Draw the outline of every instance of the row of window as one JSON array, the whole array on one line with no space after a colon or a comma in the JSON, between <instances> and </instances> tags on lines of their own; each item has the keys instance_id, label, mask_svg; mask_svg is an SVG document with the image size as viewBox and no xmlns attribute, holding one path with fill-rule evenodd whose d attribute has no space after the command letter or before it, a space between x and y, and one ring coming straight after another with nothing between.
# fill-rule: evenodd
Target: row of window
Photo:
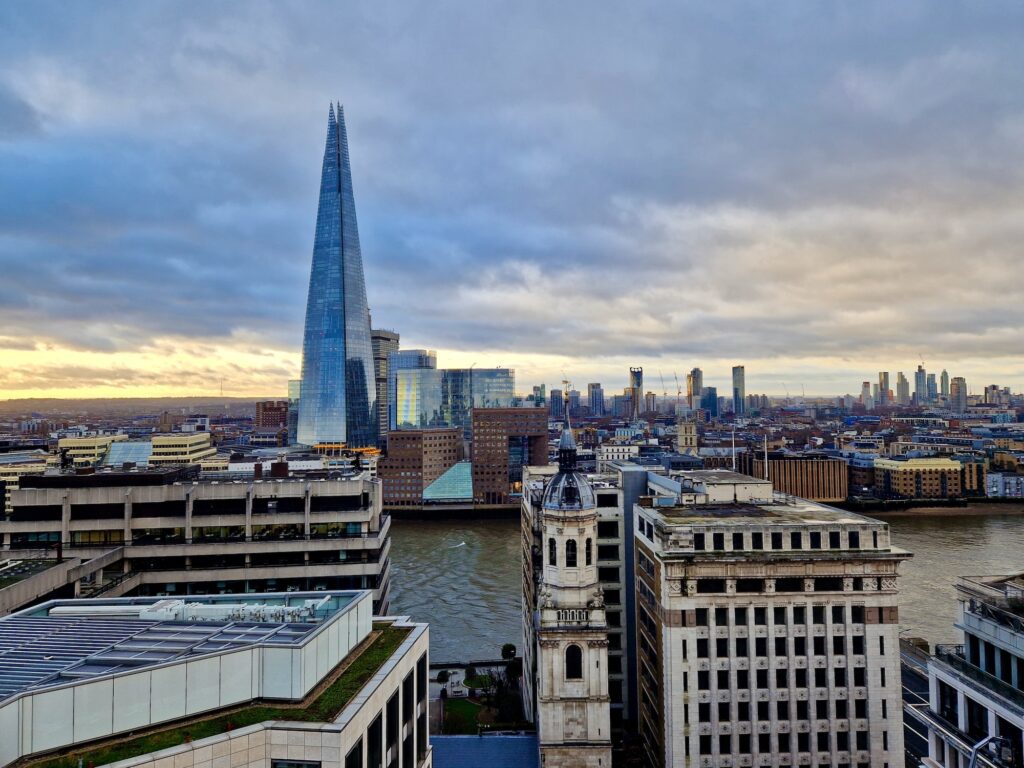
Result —
<instances>
[{"instance_id":1,"label":"row of window","mask_svg":"<svg viewBox=\"0 0 1024 768\"><path fill-rule=\"evenodd\" d=\"M848 644L850 653L854 655L864 655L866 643L864 635L856 635L850 638L849 645L844 635L834 635L829 645L825 636L817 636L810 638L810 645L807 637L773 637L773 648L775 657L788 657L791 651L794 656L804 656L808 655L825 656L830 644L833 656L846 655ZM768 657L769 637L753 637L753 644L746 637L739 637L731 641L727 638L717 638L713 642L707 638L697 638L696 643L696 658L711 658L713 649L715 658L745 657L749 656L760 657ZM687 658L688 642L683 639L683 658ZM884 637L879 637L880 650L884 653Z\"/></svg>"},{"instance_id":2,"label":"row of window","mask_svg":"<svg viewBox=\"0 0 1024 768\"><path fill-rule=\"evenodd\" d=\"M726 533L716 532L711 534L709 547L707 534L702 532L694 533L693 546L695 551L716 551L780 550L784 549L797 550L808 548L813 550L824 549L842 549L842 531L827 531L827 538L819 531L793 531L789 533L788 547L784 546L785 540L784 533L780 531L770 532L767 543L763 532L757 531L749 533L739 532L732 533L730 539L731 546L726 550ZM846 549L861 549L861 532L857 530L846 531ZM878 548L878 531L872 531L872 548Z\"/></svg>"},{"instance_id":3,"label":"row of window","mask_svg":"<svg viewBox=\"0 0 1024 768\"><path fill-rule=\"evenodd\" d=\"M800 668L791 670L784 668L774 670L774 688L828 688L830 683L835 687L845 687L851 684L855 687L864 688L867 684L865 667L857 667L850 669L843 667L835 667L831 669L822 667L814 669ZM717 690L729 690L732 670L716 670L714 679L710 670L698 670L697 675L697 688L701 691L711 691L713 679ZM754 673L754 688L761 690L769 689L771 677L769 669L756 669ZM735 671L735 689L749 689L751 681L750 670L740 669ZM885 667L880 669L881 676L880 683L883 689L886 685ZM809 685L811 671L813 674L813 686ZM684 690L688 684L684 678Z\"/></svg>"},{"instance_id":4,"label":"row of window","mask_svg":"<svg viewBox=\"0 0 1024 768\"><path fill-rule=\"evenodd\" d=\"M848 622L854 624L863 624L865 620L865 606L861 605L844 606L840 605L795 605L791 606L776 606L771 609L772 623L776 625L826 624L826 617L830 617L832 624L844 624ZM746 626L752 619L754 626L768 626L769 608L762 606L750 607L738 606L734 607L698 608L694 610L696 627L709 627Z\"/></svg>"},{"instance_id":5,"label":"row of window","mask_svg":"<svg viewBox=\"0 0 1024 768\"><path fill-rule=\"evenodd\" d=\"M565 556L564 567L570 568L574 568L578 567L578 542L574 539L568 539L565 544ZM558 548L556 540L553 537L548 539L548 566L558 566ZM587 538L584 545L585 561L585 566L592 566L592 539Z\"/></svg>"},{"instance_id":6,"label":"row of window","mask_svg":"<svg viewBox=\"0 0 1024 768\"><path fill-rule=\"evenodd\" d=\"M714 714L718 723L740 722L738 723L767 722L773 719L773 709L775 720L788 722L794 714L797 721L810 721L811 702L805 700L792 701L778 701L760 701L755 704L748 702L739 702L735 704L735 717L732 712L733 703L727 702L719 702L716 707L709 702L698 703L698 722L706 724L715 722ZM845 699L838 699L831 702L827 699L821 699L814 702L814 719L828 721L836 719L846 719L850 717L849 702ZM862 720L867 719L867 699L858 699L853 701L853 718Z\"/></svg>"},{"instance_id":7,"label":"row of window","mask_svg":"<svg viewBox=\"0 0 1024 768\"><path fill-rule=\"evenodd\" d=\"M787 733L757 735L757 752L771 754L790 753L794 747L797 753L809 753L811 749L812 734L806 733L795 734L795 740ZM840 752L848 752L852 744L856 750L865 751L869 749L869 739L867 731L858 731L853 734L846 732L835 733L821 732L814 734L814 741L817 752L830 752L833 748ZM717 738L717 754L753 754L752 734L720 734ZM699 753L704 756L714 754L715 738L711 735L701 735L699 739ZM842 766L850 763L834 763L830 756L821 756L819 766ZM883 749L888 749L888 732L883 732ZM858 768L862 765L867 768L867 764L858 764Z\"/></svg>"}]
</instances>

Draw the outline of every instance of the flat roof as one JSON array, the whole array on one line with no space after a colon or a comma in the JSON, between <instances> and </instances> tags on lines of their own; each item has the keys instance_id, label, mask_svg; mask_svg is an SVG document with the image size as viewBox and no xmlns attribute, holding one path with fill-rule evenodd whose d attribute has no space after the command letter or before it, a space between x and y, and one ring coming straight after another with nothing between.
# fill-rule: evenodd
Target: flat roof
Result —
<instances>
[{"instance_id":1,"label":"flat roof","mask_svg":"<svg viewBox=\"0 0 1024 768\"><path fill-rule=\"evenodd\" d=\"M720 523L754 523L772 525L812 524L859 524L872 523L884 526L880 521L833 507L797 497L777 497L775 501L762 503L750 502L660 506L641 508L662 517L666 524L673 525Z\"/></svg>"},{"instance_id":2,"label":"flat roof","mask_svg":"<svg viewBox=\"0 0 1024 768\"><path fill-rule=\"evenodd\" d=\"M716 482L733 484L738 483L751 483L760 484L769 483L768 480L754 477L730 470L722 469L703 469L699 470L689 470L671 471L670 478L677 480L682 480L686 479L708 483Z\"/></svg>"},{"instance_id":3,"label":"flat roof","mask_svg":"<svg viewBox=\"0 0 1024 768\"><path fill-rule=\"evenodd\" d=\"M18 693L151 666L195 656L258 645L299 646L328 619L352 606L362 591L337 591L204 596L55 600L0 618L0 701ZM233 618L174 620L140 617L132 608L144 609L177 602L203 606L263 606L301 608L315 602L319 607L306 611L308 621L264 621ZM60 616L60 609L91 612Z\"/></svg>"}]
</instances>

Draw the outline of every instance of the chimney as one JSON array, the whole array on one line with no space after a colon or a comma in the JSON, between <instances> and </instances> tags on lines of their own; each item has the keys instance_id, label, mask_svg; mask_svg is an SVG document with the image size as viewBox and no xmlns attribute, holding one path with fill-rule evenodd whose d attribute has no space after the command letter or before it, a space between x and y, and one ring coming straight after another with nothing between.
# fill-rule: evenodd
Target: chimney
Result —
<instances>
[{"instance_id":1,"label":"chimney","mask_svg":"<svg viewBox=\"0 0 1024 768\"><path fill-rule=\"evenodd\" d=\"M271 464L271 478L287 478L289 475L289 464L285 461L276 461Z\"/></svg>"},{"instance_id":2,"label":"chimney","mask_svg":"<svg viewBox=\"0 0 1024 768\"><path fill-rule=\"evenodd\" d=\"M263 466L262 461L257 461L254 466L254 480L261 480L263 476Z\"/></svg>"}]
</instances>

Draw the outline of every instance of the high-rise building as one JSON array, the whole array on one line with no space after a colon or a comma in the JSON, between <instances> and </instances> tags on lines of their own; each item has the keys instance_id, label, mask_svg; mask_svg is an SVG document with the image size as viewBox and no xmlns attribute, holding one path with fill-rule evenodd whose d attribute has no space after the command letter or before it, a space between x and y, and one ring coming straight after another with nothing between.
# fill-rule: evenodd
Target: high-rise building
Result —
<instances>
[{"instance_id":1,"label":"high-rise building","mask_svg":"<svg viewBox=\"0 0 1024 768\"><path fill-rule=\"evenodd\" d=\"M481 505L509 505L512 501L512 495L520 492L522 484L522 469L524 465L547 464L547 415L541 409L517 408L474 408L472 412L473 425L472 442L472 486L474 503Z\"/></svg>"},{"instance_id":2,"label":"high-rise building","mask_svg":"<svg viewBox=\"0 0 1024 768\"><path fill-rule=\"evenodd\" d=\"M256 413L254 423L254 427L258 429L281 429L287 426L289 402L284 400L276 401L261 401L256 403Z\"/></svg>"},{"instance_id":3,"label":"high-rise building","mask_svg":"<svg viewBox=\"0 0 1024 768\"><path fill-rule=\"evenodd\" d=\"M388 454L378 464L378 473L382 483L384 505L388 507L420 507L423 503L424 490L461 459L463 440L461 429L453 427L434 429L412 430L396 430L388 437Z\"/></svg>"},{"instance_id":4,"label":"high-rise building","mask_svg":"<svg viewBox=\"0 0 1024 768\"><path fill-rule=\"evenodd\" d=\"M471 435L472 423L471 411L475 408L507 408L513 406L515 382L513 369L499 368L478 368L473 367L462 369L442 369L442 414L444 426L461 427L467 440Z\"/></svg>"},{"instance_id":5,"label":"high-rise building","mask_svg":"<svg viewBox=\"0 0 1024 768\"><path fill-rule=\"evenodd\" d=\"M643 413L653 413L657 411L657 397L655 393L649 391L644 395L643 406Z\"/></svg>"},{"instance_id":6,"label":"high-rise building","mask_svg":"<svg viewBox=\"0 0 1024 768\"><path fill-rule=\"evenodd\" d=\"M390 426L389 421L389 398L388 375L390 355L399 351L399 334L391 330L373 329L371 333L371 340L373 352L375 380L377 398L376 409L378 425L378 437L380 444L384 444Z\"/></svg>"},{"instance_id":7,"label":"high-rise building","mask_svg":"<svg viewBox=\"0 0 1024 768\"><path fill-rule=\"evenodd\" d=\"M848 495L849 466L846 460L821 454L805 453L772 452L768 454L768 468L766 473L764 456L761 452L745 451L739 455L738 468L744 474L769 480L776 491L817 502L846 502Z\"/></svg>"},{"instance_id":8,"label":"high-rise building","mask_svg":"<svg viewBox=\"0 0 1024 768\"><path fill-rule=\"evenodd\" d=\"M524 689L525 708L537 724L541 764L548 768L594 768L611 765L611 736L607 624L598 566L598 508L594 488L576 468L576 446L570 428L563 431L559 444L559 470L545 488L539 513L532 523L540 540L535 581L523 600L533 600L529 619L535 626L525 627L529 659L535 660Z\"/></svg>"},{"instance_id":9,"label":"high-rise building","mask_svg":"<svg viewBox=\"0 0 1024 768\"><path fill-rule=\"evenodd\" d=\"M889 381L889 372L885 371L881 371L878 375L878 380L879 396L878 405L883 406L890 405L889 400L889 394L890 390Z\"/></svg>"},{"instance_id":10,"label":"high-rise building","mask_svg":"<svg viewBox=\"0 0 1024 768\"><path fill-rule=\"evenodd\" d=\"M287 418L288 438L288 444L293 446L297 441L298 410L301 393L301 379L293 379L288 381L288 414Z\"/></svg>"},{"instance_id":11,"label":"high-rise building","mask_svg":"<svg viewBox=\"0 0 1024 768\"><path fill-rule=\"evenodd\" d=\"M798 498L775 504L769 483L722 470L700 470L658 479L634 507L635 580L638 728L646 766L900 766L904 762L896 568L908 554L891 546L886 523Z\"/></svg>"},{"instance_id":12,"label":"high-rise building","mask_svg":"<svg viewBox=\"0 0 1024 768\"><path fill-rule=\"evenodd\" d=\"M744 365L737 365L732 368L732 384L733 412L735 416L740 417L746 414L745 371Z\"/></svg>"},{"instance_id":13,"label":"high-rise building","mask_svg":"<svg viewBox=\"0 0 1024 768\"><path fill-rule=\"evenodd\" d=\"M716 387L704 387L701 392L700 401L700 407L707 412L710 418L717 418L719 415L719 400Z\"/></svg>"},{"instance_id":14,"label":"high-rise building","mask_svg":"<svg viewBox=\"0 0 1024 768\"><path fill-rule=\"evenodd\" d=\"M577 416L581 405L581 393L577 390L573 389L568 392L568 412L571 417Z\"/></svg>"},{"instance_id":15,"label":"high-rise building","mask_svg":"<svg viewBox=\"0 0 1024 768\"><path fill-rule=\"evenodd\" d=\"M688 406L691 410L700 406L700 400L703 390L703 375L701 369L694 367L686 377L687 395L687 402Z\"/></svg>"},{"instance_id":16,"label":"high-rise building","mask_svg":"<svg viewBox=\"0 0 1024 768\"><path fill-rule=\"evenodd\" d=\"M938 394L938 390L935 373L928 373L926 379L927 403L933 403L937 400Z\"/></svg>"},{"instance_id":17,"label":"high-rise building","mask_svg":"<svg viewBox=\"0 0 1024 768\"><path fill-rule=\"evenodd\" d=\"M945 397L949 396L950 392L950 378L948 372L944 369L943 369L940 376L940 394Z\"/></svg>"},{"instance_id":18,"label":"high-rise building","mask_svg":"<svg viewBox=\"0 0 1024 768\"><path fill-rule=\"evenodd\" d=\"M872 386L870 381L863 381L860 397L860 403L864 406L865 410L870 411L874 409L874 399L872 395Z\"/></svg>"},{"instance_id":19,"label":"high-rise building","mask_svg":"<svg viewBox=\"0 0 1024 768\"><path fill-rule=\"evenodd\" d=\"M628 394L631 399L631 411L629 417L630 421L635 421L639 420L643 406L643 371L642 367L631 367L629 370L629 386L624 394Z\"/></svg>"},{"instance_id":20,"label":"high-rise building","mask_svg":"<svg viewBox=\"0 0 1024 768\"><path fill-rule=\"evenodd\" d=\"M550 392L549 402L550 408L550 415L552 419L562 419L565 415L565 403L563 396L562 390L553 388Z\"/></svg>"},{"instance_id":21,"label":"high-rise building","mask_svg":"<svg viewBox=\"0 0 1024 768\"><path fill-rule=\"evenodd\" d=\"M949 407L954 413L961 414L965 413L967 409L967 386L964 377L953 377L950 386Z\"/></svg>"},{"instance_id":22,"label":"high-rise building","mask_svg":"<svg viewBox=\"0 0 1024 768\"><path fill-rule=\"evenodd\" d=\"M910 393L910 386L908 381L903 372L897 372L896 397L896 403L900 406L908 406L911 400Z\"/></svg>"},{"instance_id":23,"label":"high-rise building","mask_svg":"<svg viewBox=\"0 0 1024 768\"><path fill-rule=\"evenodd\" d=\"M914 399L916 405L924 405L927 401L927 374L923 365L919 365L915 374L915 386Z\"/></svg>"},{"instance_id":24,"label":"high-rise building","mask_svg":"<svg viewBox=\"0 0 1024 768\"><path fill-rule=\"evenodd\" d=\"M376 387L370 324L356 216L344 114L339 103L337 119L332 104L329 114L303 339L302 390L298 413L297 441L302 444L344 443L351 447L377 446Z\"/></svg>"},{"instance_id":25,"label":"high-rise building","mask_svg":"<svg viewBox=\"0 0 1024 768\"><path fill-rule=\"evenodd\" d=\"M601 383L588 383L588 402L590 410L590 415L594 417L603 417L605 412L604 403L604 392Z\"/></svg>"},{"instance_id":26,"label":"high-rise building","mask_svg":"<svg viewBox=\"0 0 1024 768\"><path fill-rule=\"evenodd\" d=\"M388 418L389 430L402 428L415 429L441 425L441 372L437 370L436 351L423 349L393 351L388 357Z\"/></svg>"}]
</instances>

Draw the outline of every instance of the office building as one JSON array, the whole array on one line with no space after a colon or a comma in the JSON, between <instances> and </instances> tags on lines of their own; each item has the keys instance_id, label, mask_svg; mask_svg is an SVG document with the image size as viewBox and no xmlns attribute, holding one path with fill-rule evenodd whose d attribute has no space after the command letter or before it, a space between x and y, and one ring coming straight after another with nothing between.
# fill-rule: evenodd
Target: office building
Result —
<instances>
[{"instance_id":1,"label":"office building","mask_svg":"<svg viewBox=\"0 0 1024 768\"><path fill-rule=\"evenodd\" d=\"M424 491L462 458L463 435L461 429L454 427L422 430L397 430L389 436L387 457L381 459L378 466L378 474L382 481L384 506L391 508L417 508L423 505Z\"/></svg>"},{"instance_id":2,"label":"office building","mask_svg":"<svg viewBox=\"0 0 1024 768\"><path fill-rule=\"evenodd\" d=\"M391 355L399 351L399 334L391 330L371 329L371 342L373 353L376 392L377 396L376 409L378 425L378 441L381 446L385 446L387 434L390 428L389 417L389 363Z\"/></svg>"},{"instance_id":3,"label":"office building","mask_svg":"<svg viewBox=\"0 0 1024 768\"><path fill-rule=\"evenodd\" d=\"M545 486L537 509L524 503L524 512L534 513L524 524L524 645L529 648L524 660L524 709L537 724L541 764L547 768L594 768L611 765L611 736L609 682L609 643L603 594L599 581L596 542L598 538L598 510L596 493L585 476L576 471L576 446L570 428L563 431L558 448L558 471Z\"/></svg>"},{"instance_id":4,"label":"office building","mask_svg":"<svg viewBox=\"0 0 1024 768\"><path fill-rule=\"evenodd\" d=\"M289 404L287 400L278 400L276 401L261 401L256 403L256 412L254 422L254 429L286 429L287 425Z\"/></svg>"},{"instance_id":5,"label":"office building","mask_svg":"<svg viewBox=\"0 0 1024 768\"><path fill-rule=\"evenodd\" d=\"M81 559L108 558L107 571L124 575L104 593L113 596L128 594L184 596L197 594L329 589L371 589L379 613L386 613L389 585L390 517L381 513L380 482L361 472L321 473L309 477L299 474L233 481L199 480L198 467L22 477L19 489L11 493L11 514L0 523L0 547L5 553L60 545Z\"/></svg>"},{"instance_id":6,"label":"office building","mask_svg":"<svg viewBox=\"0 0 1024 768\"><path fill-rule=\"evenodd\" d=\"M547 463L547 415L543 409L515 408L475 408L472 412L473 423L472 436L472 486L474 503L478 505L505 506L519 503L524 465L539 465Z\"/></svg>"},{"instance_id":7,"label":"office building","mask_svg":"<svg viewBox=\"0 0 1024 768\"><path fill-rule=\"evenodd\" d=\"M796 765L895 768L904 762L896 568L908 554L891 546L887 524L801 499L773 500L770 484L723 470L680 472L674 485L648 477L649 494L634 507L639 734L647 766L771 766Z\"/></svg>"},{"instance_id":8,"label":"office building","mask_svg":"<svg viewBox=\"0 0 1024 768\"><path fill-rule=\"evenodd\" d=\"M1024 594L1024 581L1019 574L998 577L967 577L959 579L955 585L959 605L955 625L962 638L960 644L935 646L935 654L926 661L929 687L927 704L912 704L908 709L908 726L926 730L928 741L928 757L923 764L932 768L968 768L973 751L978 748L978 766L989 768L1016 768L1024 764L1024 616L1021 599Z\"/></svg>"},{"instance_id":9,"label":"office building","mask_svg":"<svg viewBox=\"0 0 1024 768\"><path fill-rule=\"evenodd\" d=\"M878 404L881 406L886 406L891 405L889 397L890 390L889 383L889 373L884 371L878 373L878 385L879 395Z\"/></svg>"},{"instance_id":10,"label":"office building","mask_svg":"<svg viewBox=\"0 0 1024 768\"><path fill-rule=\"evenodd\" d=\"M950 393L950 378L948 373L944 368L940 376L940 394L944 397L948 397Z\"/></svg>"},{"instance_id":11,"label":"office building","mask_svg":"<svg viewBox=\"0 0 1024 768\"><path fill-rule=\"evenodd\" d=\"M770 481L775 491L818 502L846 502L848 495L849 468L846 461L820 454L769 452L767 474L763 452L747 451L738 456L738 467L742 473Z\"/></svg>"},{"instance_id":12,"label":"office building","mask_svg":"<svg viewBox=\"0 0 1024 768\"><path fill-rule=\"evenodd\" d=\"M107 454L113 443L128 440L128 436L123 434L116 435L105 435L59 438L57 451L61 466L93 466L99 464Z\"/></svg>"},{"instance_id":13,"label":"office building","mask_svg":"<svg viewBox=\"0 0 1024 768\"><path fill-rule=\"evenodd\" d=\"M562 390L553 388L550 392L549 405L549 410L551 419L560 420L565 418L565 402Z\"/></svg>"},{"instance_id":14,"label":"office building","mask_svg":"<svg viewBox=\"0 0 1024 768\"><path fill-rule=\"evenodd\" d=\"M508 408L513 406L515 382L514 377L514 370L501 368L488 369L471 367L466 369L443 369L442 374L442 425L461 428L467 440L472 434L472 409L477 408Z\"/></svg>"},{"instance_id":15,"label":"office building","mask_svg":"<svg viewBox=\"0 0 1024 768\"><path fill-rule=\"evenodd\" d=\"M576 417L580 415L581 399L581 393L577 390L573 389L568 392L567 401L568 414L572 417Z\"/></svg>"},{"instance_id":16,"label":"office building","mask_svg":"<svg viewBox=\"0 0 1024 768\"><path fill-rule=\"evenodd\" d=\"M297 432L297 443L308 445L343 443L350 447L373 447L377 445L377 425L376 386L370 324L357 223L344 115L339 103L337 119L332 104L329 114L304 330L301 385Z\"/></svg>"},{"instance_id":17,"label":"office building","mask_svg":"<svg viewBox=\"0 0 1024 768\"><path fill-rule=\"evenodd\" d=\"M148 465L159 467L183 466L200 463L216 456L217 451L213 444L211 434L207 432L196 432L192 433L175 433L167 435L154 435L151 441L151 453L148 458Z\"/></svg>"},{"instance_id":18,"label":"office building","mask_svg":"<svg viewBox=\"0 0 1024 768\"><path fill-rule=\"evenodd\" d=\"M967 407L967 397L968 395L966 382L963 377L953 377L950 383L950 391L948 407L955 414L962 414L966 413Z\"/></svg>"},{"instance_id":19,"label":"office building","mask_svg":"<svg viewBox=\"0 0 1024 768\"><path fill-rule=\"evenodd\" d=\"M875 494L882 498L933 499L959 497L962 493L962 468L960 462L949 458L900 458L876 458L874 462L875 480Z\"/></svg>"},{"instance_id":20,"label":"office building","mask_svg":"<svg viewBox=\"0 0 1024 768\"><path fill-rule=\"evenodd\" d=\"M124 768L232 766L242 768L294 765L381 766L386 755L390 765L429 768L432 761L427 720L429 628L404 618L373 619L370 593L359 590L244 595L191 597L187 600L160 598L52 600L0 619L0 767L45 754L86 765L116 763Z\"/></svg>"},{"instance_id":21,"label":"office building","mask_svg":"<svg viewBox=\"0 0 1024 768\"><path fill-rule=\"evenodd\" d=\"M20 479L24 475L41 474L48 470L46 451L40 450L29 450L0 454L0 510L6 514L10 513L9 499L10 493L18 488Z\"/></svg>"},{"instance_id":22,"label":"office building","mask_svg":"<svg viewBox=\"0 0 1024 768\"><path fill-rule=\"evenodd\" d=\"M866 411L872 411L874 408L874 399L872 395L871 382L867 381L864 381L861 388L860 401Z\"/></svg>"},{"instance_id":23,"label":"office building","mask_svg":"<svg viewBox=\"0 0 1024 768\"><path fill-rule=\"evenodd\" d=\"M923 365L919 365L915 373L915 387L914 396L915 404L919 406L928 403L927 374Z\"/></svg>"},{"instance_id":24,"label":"office building","mask_svg":"<svg viewBox=\"0 0 1024 768\"><path fill-rule=\"evenodd\" d=\"M745 371L745 367L741 365L732 367L732 384L733 412L735 416L740 417L744 416L746 412Z\"/></svg>"},{"instance_id":25,"label":"office building","mask_svg":"<svg viewBox=\"0 0 1024 768\"><path fill-rule=\"evenodd\" d=\"M389 356L388 369L388 393L387 402L389 417L389 430L404 428L413 429L441 425L441 373L437 369L436 351L420 349L392 351Z\"/></svg>"},{"instance_id":26,"label":"office building","mask_svg":"<svg viewBox=\"0 0 1024 768\"><path fill-rule=\"evenodd\" d=\"M933 373L928 373L926 379L927 402L931 404L937 401L938 395L938 389L935 374Z\"/></svg>"},{"instance_id":27,"label":"office building","mask_svg":"<svg viewBox=\"0 0 1024 768\"><path fill-rule=\"evenodd\" d=\"M903 372L897 372L896 404L903 407L909 406L911 402L910 387L909 381L905 376Z\"/></svg>"},{"instance_id":28,"label":"office building","mask_svg":"<svg viewBox=\"0 0 1024 768\"><path fill-rule=\"evenodd\" d=\"M630 397L630 412L628 417L630 421L638 421L640 417L643 406L643 369L640 367L631 367L629 370L629 385L624 392L624 396Z\"/></svg>"},{"instance_id":29,"label":"office building","mask_svg":"<svg viewBox=\"0 0 1024 768\"><path fill-rule=\"evenodd\" d=\"M706 387L701 391L700 406L707 414L710 419L717 419L720 413L719 408L719 400L716 387Z\"/></svg>"},{"instance_id":30,"label":"office building","mask_svg":"<svg viewBox=\"0 0 1024 768\"><path fill-rule=\"evenodd\" d=\"M602 417L605 415L604 392L602 385L599 383L588 383L588 401L591 417Z\"/></svg>"},{"instance_id":31,"label":"office building","mask_svg":"<svg viewBox=\"0 0 1024 768\"><path fill-rule=\"evenodd\" d=\"M687 397L687 402L688 406L691 410L700 407L700 401L703 390L703 375L701 369L694 367L686 377Z\"/></svg>"},{"instance_id":32,"label":"office building","mask_svg":"<svg viewBox=\"0 0 1024 768\"><path fill-rule=\"evenodd\" d=\"M298 415L299 402L301 394L301 379L288 380L288 414L287 418L288 440L288 445L295 445L297 441Z\"/></svg>"}]
</instances>

